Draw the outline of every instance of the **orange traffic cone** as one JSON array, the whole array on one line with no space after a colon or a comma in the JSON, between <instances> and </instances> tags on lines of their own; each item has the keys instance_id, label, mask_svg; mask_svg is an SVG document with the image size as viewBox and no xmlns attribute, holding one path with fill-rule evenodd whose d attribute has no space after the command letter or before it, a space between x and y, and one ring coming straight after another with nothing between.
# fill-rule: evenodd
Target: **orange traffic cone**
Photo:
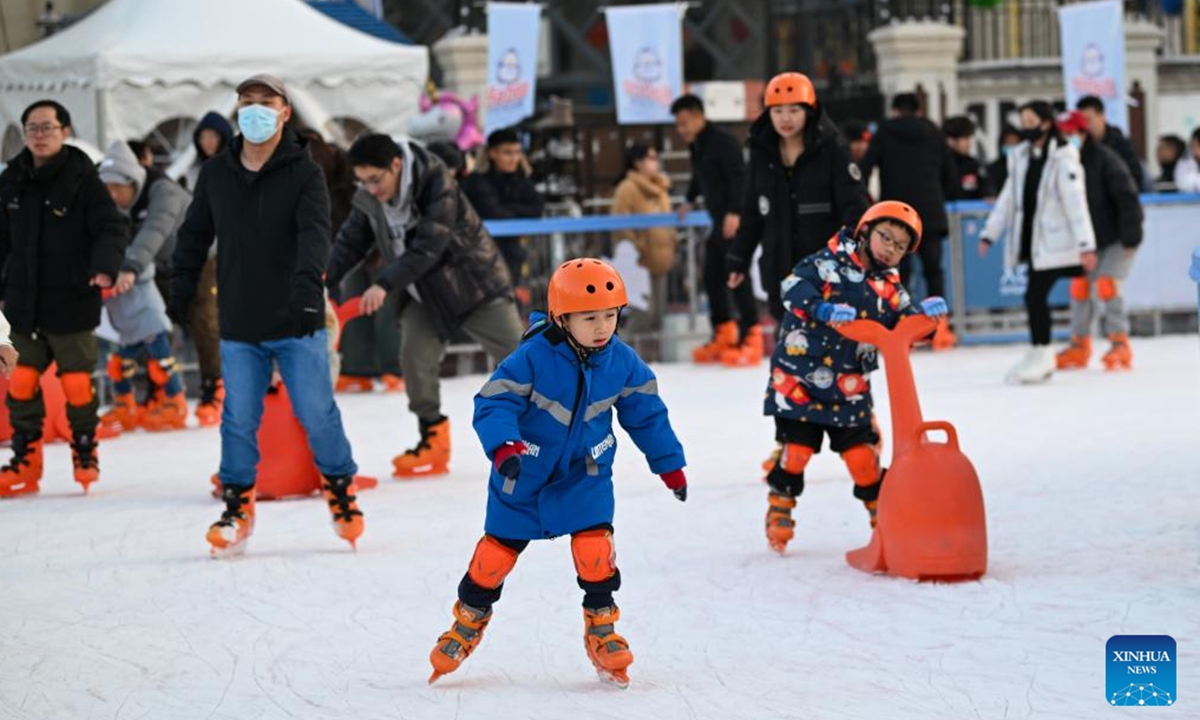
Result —
<instances>
[{"instance_id":1,"label":"orange traffic cone","mask_svg":"<svg viewBox=\"0 0 1200 720\"><path fill-rule=\"evenodd\" d=\"M905 317L893 332L872 321L855 321L838 329L848 338L876 346L883 355L892 410L894 454L878 499L877 523L868 546L846 553L848 564L865 572L882 572L906 578L948 580L977 578L985 573L987 565L986 515L978 475L967 457L960 451L955 427L945 421L923 421L908 353L914 341L934 331L934 321L921 315ZM947 433L947 442L932 442L925 434L936 429Z\"/></svg>"}]
</instances>

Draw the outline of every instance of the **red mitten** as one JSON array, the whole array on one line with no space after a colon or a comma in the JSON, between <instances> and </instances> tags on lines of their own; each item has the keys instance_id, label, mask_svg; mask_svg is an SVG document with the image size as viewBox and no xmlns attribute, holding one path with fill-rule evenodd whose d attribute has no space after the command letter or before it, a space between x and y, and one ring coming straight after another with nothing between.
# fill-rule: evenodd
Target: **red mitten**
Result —
<instances>
[{"instance_id":1,"label":"red mitten","mask_svg":"<svg viewBox=\"0 0 1200 720\"><path fill-rule=\"evenodd\" d=\"M681 501L686 501L687 497L687 480L682 468L659 475L666 486L673 491L676 498Z\"/></svg>"}]
</instances>

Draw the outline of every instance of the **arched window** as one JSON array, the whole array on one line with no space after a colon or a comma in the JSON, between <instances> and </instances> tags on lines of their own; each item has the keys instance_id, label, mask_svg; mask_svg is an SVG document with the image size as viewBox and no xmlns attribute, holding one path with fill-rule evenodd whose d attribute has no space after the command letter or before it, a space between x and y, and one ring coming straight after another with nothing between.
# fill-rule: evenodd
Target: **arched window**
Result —
<instances>
[{"instance_id":1,"label":"arched window","mask_svg":"<svg viewBox=\"0 0 1200 720\"><path fill-rule=\"evenodd\" d=\"M168 166L184 152L193 146L193 134L199 123L197 119L189 117L176 117L164 121L148 134L144 141L150 147L154 157L155 165L160 168Z\"/></svg>"}]
</instances>

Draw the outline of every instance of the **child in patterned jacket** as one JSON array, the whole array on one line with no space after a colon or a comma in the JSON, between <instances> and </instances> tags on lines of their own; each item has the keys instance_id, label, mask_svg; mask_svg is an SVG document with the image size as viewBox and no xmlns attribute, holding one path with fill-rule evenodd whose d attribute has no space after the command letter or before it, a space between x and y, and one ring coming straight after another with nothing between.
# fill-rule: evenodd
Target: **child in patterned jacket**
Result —
<instances>
[{"instance_id":1,"label":"child in patterned jacket","mask_svg":"<svg viewBox=\"0 0 1200 720\"><path fill-rule=\"evenodd\" d=\"M945 317L948 308L943 298L930 296L915 309L896 268L905 255L915 252L922 236L922 220L912 207L899 201L885 201L872 206L862 217L853 233L845 227L828 242L828 248L801 260L781 285L785 312L771 364L771 372L763 413L775 418L777 440L783 449L767 477L769 488L766 534L770 548L782 554L795 532L791 513L804 486L804 471L813 454L820 451L824 435L828 435L831 448L842 456L854 481L854 495L865 504L874 527L876 504L884 474L876 448L879 438L872 426L872 399L867 375L878 366L875 349L842 336L836 327L851 321L869 318L892 329L903 315L921 312L935 318Z\"/></svg>"}]
</instances>

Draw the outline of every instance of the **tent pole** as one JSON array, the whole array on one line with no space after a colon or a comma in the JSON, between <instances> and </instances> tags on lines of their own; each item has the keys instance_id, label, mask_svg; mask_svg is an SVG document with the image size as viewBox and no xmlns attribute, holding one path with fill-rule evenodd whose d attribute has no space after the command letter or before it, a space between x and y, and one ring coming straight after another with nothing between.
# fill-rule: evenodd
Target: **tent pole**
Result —
<instances>
[{"instance_id":1,"label":"tent pole","mask_svg":"<svg viewBox=\"0 0 1200 720\"><path fill-rule=\"evenodd\" d=\"M96 109L97 131L97 147L101 152L105 152L107 148L106 125L107 120L106 105L107 94L103 88L96 88Z\"/></svg>"}]
</instances>

